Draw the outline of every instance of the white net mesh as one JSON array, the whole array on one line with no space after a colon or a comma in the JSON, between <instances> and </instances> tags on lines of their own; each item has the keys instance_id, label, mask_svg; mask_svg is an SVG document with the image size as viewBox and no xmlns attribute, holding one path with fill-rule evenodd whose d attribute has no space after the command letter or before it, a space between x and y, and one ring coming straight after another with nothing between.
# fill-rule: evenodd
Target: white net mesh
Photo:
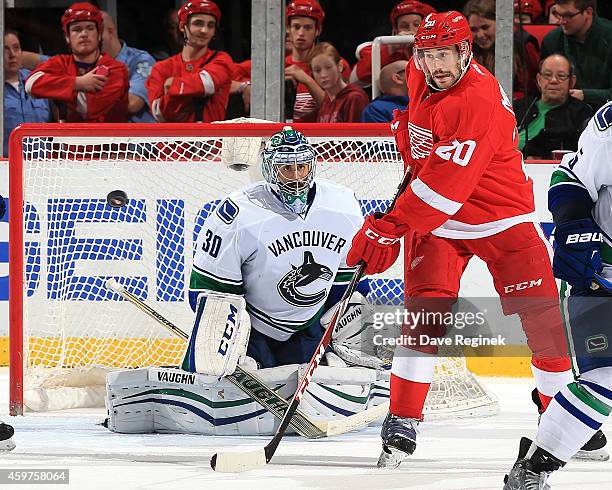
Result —
<instances>
[{"instance_id":1,"label":"white net mesh","mask_svg":"<svg viewBox=\"0 0 612 490\"><path fill-rule=\"evenodd\" d=\"M226 164L253 164L253 153L259 149L257 137L224 136L223 125L217 125L219 135L196 137L80 136L78 132L69 137L25 137L23 141L24 228L24 364L25 404L31 409L59 408L59 401L48 402L54 392L64 399L67 385L85 389L92 384L103 384L105 369L150 366L177 366L181 360L185 344L104 286L111 277L189 333L193 319L187 300L188 281L193 253L192 245L204 221L224 195L250 182L253 172L238 172ZM402 177L404 167L390 137L339 137L332 134L325 137L310 137L318 153L317 176L336 181L354 189L365 214L384 210ZM401 305L403 301L402 260L388 271L372 280L371 300L376 303ZM463 359L459 359L443 377L443 385L470 377ZM110 208L105 196L114 189L124 190L130 198L126 206L119 209ZM96 396L83 404L98 404Z\"/></svg>"}]
</instances>

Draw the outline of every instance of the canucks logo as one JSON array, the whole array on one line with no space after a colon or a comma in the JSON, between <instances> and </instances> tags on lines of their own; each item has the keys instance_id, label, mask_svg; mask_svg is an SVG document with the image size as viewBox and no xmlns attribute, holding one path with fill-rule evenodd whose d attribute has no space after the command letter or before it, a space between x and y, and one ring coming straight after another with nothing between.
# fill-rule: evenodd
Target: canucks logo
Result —
<instances>
[{"instance_id":1,"label":"canucks logo","mask_svg":"<svg viewBox=\"0 0 612 490\"><path fill-rule=\"evenodd\" d=\"M292 269L281 279L277 285L277 289L282 298L289 303L295 306L302 307L310 307L315 305L326 298L326 289L311 294L302 292L298 289L310 284L316 280L320 279L327 281L331 280L333 275L331 270L326 266L315 262L313 255L310 251L305 251L302 264L297 267L292 266Z\"/></svg>"}]
</instances>

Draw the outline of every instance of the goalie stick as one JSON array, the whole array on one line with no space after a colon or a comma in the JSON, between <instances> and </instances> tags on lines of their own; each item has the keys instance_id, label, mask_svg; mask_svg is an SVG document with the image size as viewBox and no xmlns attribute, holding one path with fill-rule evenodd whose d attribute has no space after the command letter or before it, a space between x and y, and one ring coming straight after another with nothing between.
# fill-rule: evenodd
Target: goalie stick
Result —
<instances>
[{"instance_id":1,"label":"goalie stick","mask_svg":"<svg viewBox=\"0 0 612 490\"><path fill-rule=\"evenodd\" d=\"M298 409L291 421L291 427L299 434L307 438L316 439L345 433L365 426L386 414L389 406L387 402L356 414L341 419L337 421L327 421L313 420ZM255 375L238 365L234 373L225 377L239 389L248 395L272 414L278 419L282 421L289 405L287 401L263 382ZM128 291L114 279L108 279L105 286L118 294L155 320L171 332L187 342L189 337L185 332L132 293Z\"/></svg>"},{"instance_id":2,"label":"goalie stick","mask_svg":"<svg viewBox=\"0 0 612 490\"><path fill-rule=\"evenodd\" d=\"M264 447L253 451L228 453L222 452L215 453L212 457L210 463L212 469L219 472L241 472L263 467L270 462L283 437L285 432L298 408L299 403L309 384L331 340L332 333L338 320L345 312L349 299L355 290L364 272L366 264L361 261L350 283L344 293L337 309L325 331L316 349L292 399L290 404L275 434L268 444ZM406 188L411 178L410 168L408 167L391 203L387 212L393 208L398 198ZM375 409L383 405L378 405Z\"/></svg>"}]
</instances>

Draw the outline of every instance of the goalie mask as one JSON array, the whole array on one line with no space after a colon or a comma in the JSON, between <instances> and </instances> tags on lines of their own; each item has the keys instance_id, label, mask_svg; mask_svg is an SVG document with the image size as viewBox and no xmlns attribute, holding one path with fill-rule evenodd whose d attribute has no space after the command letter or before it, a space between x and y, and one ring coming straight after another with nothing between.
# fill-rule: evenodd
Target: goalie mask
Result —
<instances>
[{"instance_id":1,"label":"goalie mask","mask_svg":"<svg viewBox=\"0 0 612 490\"><path fill-rule=\"evenodd\" d=\"M299 132L288 126L281 131L273 135L266 144L262 156L262 173L265 179L270 185L273 191L279 198L287 209L294 213L299 214L303 213L307 206L308 193L313 184L316 162L316 152L306 137Z\"/></svg>"},{"instance_id":2,"label":"goalie mask","mask_svg":"<svg viewBox=\"0 0 612 490\"><path fill-rule=\"evenodd\" d=\"M439 91L446 90L458 83L468 70L472 59L472 34L468 23L463 15L455 11L428 15L420 25L415 36L414 51L415 66L424 72L427 84L434 90Z\"/></svg>"}]
</instances>

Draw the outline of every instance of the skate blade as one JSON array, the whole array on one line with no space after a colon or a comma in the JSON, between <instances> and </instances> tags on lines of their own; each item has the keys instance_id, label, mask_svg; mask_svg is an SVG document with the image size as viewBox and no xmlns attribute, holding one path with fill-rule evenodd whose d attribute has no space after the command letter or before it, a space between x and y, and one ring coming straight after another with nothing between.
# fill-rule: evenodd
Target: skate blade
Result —
<instances>
[{"instance_id":1,"label":"skate blade","mask_svg":"<svg viewBox=\"0 0 612 490\"><path fill-rule=\"evenodd\" d=\"M11 437L9 439L1 441L0 442L0 453L3 453L12 451L16 446Z\"/></svg>"},{"instance_id":2,"label":"skate blade","mask_svg":"<svg viewBox=\"0 0 612 490\"><path fill-rule=\"evenodd\" d=\"M389 452L382 450L377 463L377 467L381 469L394 469L398 467L408 454L393 448L389 448Z\"/></svg>"},{"instance_id":3,"label":"skate blade","mask_svg":"<svg viewBox=\"0 0 612 490\"><path fill-rule=\"evenodd\" d=\"M608 452L604 447L600 449L588 451L580 450L571 458L572 460L589 461L607 461L611 458Z\"/></svg>"}]
</instances>

